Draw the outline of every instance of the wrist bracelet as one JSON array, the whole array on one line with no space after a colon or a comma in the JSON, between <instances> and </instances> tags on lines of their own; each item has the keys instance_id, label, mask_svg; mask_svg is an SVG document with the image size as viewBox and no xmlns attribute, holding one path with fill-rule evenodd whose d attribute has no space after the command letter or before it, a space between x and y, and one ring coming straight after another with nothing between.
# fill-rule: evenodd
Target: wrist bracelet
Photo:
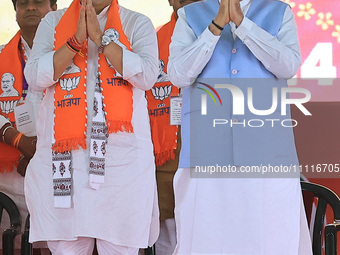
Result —
<instances>
[{"instance_id":1,"label":"wrist bracelet","mask_svg":"<svg viewBox=\"0 0 340 255\"><path fill-rule=\"evenodd\" d=\"M72 37L67 40L66 44L69 49L73 52L76 53L80 53L81 50L83 46L84 45L80 43L75 36L74 34Z\"/></svg>"},{"instance_id":2,"label":"wrist bracelet","mask_svg":"<svg viewBox=\"0 0 340 255\"><path fill-rule=\"evenodd\" d=\"M213 19L212 21L212 24L216 27L217 27L221 32L224 28L215 23Z\"/></svg>"},{"instance_id":3,"label":"wrist bracelet","mask_svg":"<svg viewBox=\"0 0 340 255\"><path fill-rule=\"evenodd\" d=\"M73 48L78 51L80 51L82 49L83 45L82 43L78 43L80 42L76 39L75 35L73 36L67 40L68 44Z\"/></svg>"},{"instance_id":4,"label":"wrist bracelet","mask_svg":"<svg viewBox=\"0 0 340 255\"><path fill-rule=\"evenodd\" d=\"M72 35L74 36L69 39L72 40L73 43L77 46L81 48L82 48L83 44L84 43L80 43L75 36L76 35Z\"/></svg>"},{"instance_id":5,"label":"wrist bracelet","mask_svg":"<svg viewBox=\"0 0 340 255\"><path fill-rule=\"evenodd\" d=\"M12 143L11 141L12 146L18 149L19 143L23 135L23 133L19 133L12 139Z\"/></svg>"},{"instance_id":6,"label":"wrist bracelet","mask_svg":"<svg viewBox=\"0 0 340 255\"><path fill-rule=\"evenodd\" d=\"M66 44L69 49L73 52L75 53L79 53L80 50L79 50L75 48L67 41Z\"/></svg>"},{"instance_id":7,"label":"wrist bracelet","mask_svg":"<svg viewBox=\"0 0 340 255\"><path fill-rule=\"evenodd\" d=\"M7 129L12 128L14 128L10 125L5 128L4 129L2 133L2 139L3 143L7 143L5 141L5 134L7 130Z\"/></svg>"}]
</instances>

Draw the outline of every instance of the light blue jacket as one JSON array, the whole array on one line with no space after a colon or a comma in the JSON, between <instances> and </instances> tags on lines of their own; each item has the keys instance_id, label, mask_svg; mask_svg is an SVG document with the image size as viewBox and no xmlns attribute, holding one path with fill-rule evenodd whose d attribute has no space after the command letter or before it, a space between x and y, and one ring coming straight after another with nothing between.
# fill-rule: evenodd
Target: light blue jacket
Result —
<instances>
[{"instance_id":1,"label":"light blue jacket","mask_svg":"<svg viewBox=\"0 0 340 255\"><path fill-rule=\"evenodd\" d=\"M216 115L201 116L200 109L201 105L200 98L197 93L199 85L195 84L183 89L182 128L182 148L180 156L180 167L192 167L202 165L213 165L217 164L242 166L247 165L291 165L297 165L298 161L293 133L293 129L281 125L282 120L291 119L289 106L287 109L287 115L281 117L280 92L278 96L279 100L277 110L269 116L261 116L255 115L248 110L246 97L248 87L252 87L254 91L253 101L256 109L269 109L272 104L272 88L277 87L278 91L287 86L286 80L279 80L263 66L263 65L237 37L234 41L229 24L224 29L210 60L199 76L197 80L206 82L213 87L217 83L230 83L239 87L245 96L245 115L233 115L232 95L228 89L218 89L223 103L223 110ZM287 5L281 1L263 0L253 0L246 16L255 23L274 36L279 32ZM197 37L207 28L218 12L219 4L217 0L207 0L189 5L184 7L188 24L192 29ZM272 127L269 121L262 127L257 128L240 125L226 125L217 129L211 129L212 118L221 118L222 114L224 119L242 122L252 120L281 119ZM209 109L216 106L212 105Z\"/></svg>"}]
</instances>

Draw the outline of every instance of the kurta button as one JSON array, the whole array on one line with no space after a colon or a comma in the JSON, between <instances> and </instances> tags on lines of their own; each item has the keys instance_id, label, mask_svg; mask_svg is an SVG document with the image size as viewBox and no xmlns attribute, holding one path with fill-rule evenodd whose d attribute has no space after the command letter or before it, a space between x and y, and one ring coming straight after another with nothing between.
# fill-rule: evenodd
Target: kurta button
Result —
<instances>
[{"instance_id":1,"label":"kurta button","mask_svg":"<svg viewBox=\"0 0 340 255\"><path fill-rule=\"evenodd\" d=\"M234 54L238 51L235 49L236 48L232 49L232 53Z\"/></svg>"},{"instance_id":2,"label":"kurta button","mask_svg":"<svg viewBox=\"0 0 340 255\"><path fill-rule=\"evenodd\" d=\"M233 71L232 69L232 74L237 74L238 72L235 68Z\"/></svg>"}]
</instances>

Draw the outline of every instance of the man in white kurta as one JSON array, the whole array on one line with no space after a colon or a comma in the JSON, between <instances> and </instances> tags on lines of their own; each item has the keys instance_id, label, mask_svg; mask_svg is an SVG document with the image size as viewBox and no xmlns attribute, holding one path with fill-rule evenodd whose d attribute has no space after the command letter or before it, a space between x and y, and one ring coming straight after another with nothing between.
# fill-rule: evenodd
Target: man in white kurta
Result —
<instances>
[{"instance_id":1,"label":"man in white kurta","mask_svg":"<svg viewBox=\"0 0 340 255\"><path fill-rule=\"evenodd\" d=\"M123 30L131 44L132 52L122 48L123 54L123 70L122 77L133 85L133 113L132 117L133 133L119 132L109 134L106 155L105 182L101 184L99 189L91 189L89 181L89 149L72 150L73 177L72 175L72 207L67 209L55 208L53 202L52 159L52 149L54 98L54 73L53 58L54 30L66 10L60 10L47 16L40 25L36 37L31 60L24 71L28 81L35 84L34 89L38 91L47 91L41 107L39 118L37 151L28 168L25 183L25 191L28 207L31 214L31 222L30 241L46 240L51 241L75 241L85 238L97 238L97 244L103 241L118 247L133 249L128 252L98 251L103 254L136 254L137 249L152 245L158 237L158 215L153 148L151 141L149 121L144 90L150 89L156 80L158 69L158 59L156 35L151 22L147 17L119 6L119 13ZM88 117L86 141L88 148L91 131L91 120L93 113L93 100L98 68L98 46L89 38L88 43L87 76L87 84L86 88ZM103 32L107 18L109 4L96 17ZM91 254L90 249L84 253L79 250L64 254ZM56 245L49 241L49 246L52 251Z\"/></svg>"},{"instance_id":2,"label":"man in white kurta","mask_svg":"<svg viewBox=\"0 0 340 255\"><path fill-rule=\"evenodd\" d=\"M177 245L174 254L187 255L199 254L258 255L283 255L312 254L306 219L301 197L301 190L298 178L294 179L286 178L277 179L261 178L190 178L190 152L182 150L180 157L180 167L176 173L174 182L175 198L175 215L177 234ZM217 5L215 15L219 11L218 15L224 12L229 13L229 19L224 20L218 19L214 16L217 26L208 21L206 29L199 35L195 34L193 30L189 25L185 7L178 11L179 16L170 45L170 55L168 67L168 72L171 82L178 87L186 88L194 83L209 62L221 37L221 28L228 24L234 40L240 40L271 74L278 78L285 79L292 78L301 63L295 22L292 12L288 6L284 11L281 28L276 36L271 35L246 16L248 11L255 0L219 0L206 0L202 5ZM191 132L183 133L185 128L182 124L182 142ZM229 73L231 78L240 71L235 69ZM234 48L229 54L237 54L238 50ZM217 73L215 77L223 77ZM247 158L253 155L243 155ZM181 145L185 147L185 140ZM228 9L223 10L222 5Z\"/></svg>"}]
</instances>

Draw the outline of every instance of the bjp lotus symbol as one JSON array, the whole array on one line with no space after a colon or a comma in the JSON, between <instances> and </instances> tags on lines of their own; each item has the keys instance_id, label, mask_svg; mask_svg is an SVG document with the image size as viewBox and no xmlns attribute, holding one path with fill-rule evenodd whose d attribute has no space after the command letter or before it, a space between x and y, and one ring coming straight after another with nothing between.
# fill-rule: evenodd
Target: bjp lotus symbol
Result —
<instances>
[{"instance_id":1,"label":"bjp lotus symbol","mask_svg":"<svg viewBox=\"0 0 340 255\"><path fill-rule=\"evenodd\" d=\"M68 92L68 94L63 97L65 98L69 98L74 96L71 93L70 95L70 91L76 88L77 88L78 85L80 81L80 78L82 77L78 76L80 77L66 78L60 80L60 85L62 90L67 90Z\"/></svg>"},{"instance_id":2,"label":"bjp lotus symbol","mask_svg":"<svg viewBox=\"0 0 340 255\"><path fill-rule=\"evenodd\" d=\"M172 85L167 85L169 86L159 87L155 87L151 89L153 95L156 100L161 100L161 104L156 107L162 107L166 105L164 103L163 105L163 100L169 97L171 93L172 89Z\"/></svg>"},{"instance_id":3,"label":"bjp lotus symbol","mask_svg":"<svg viewBox=\"0 0 340 255\"><path fill-rule=\"evenodd\" d=\"M1 111L6 114L6 118L9 119L8 114L14 111L14 109L17 105L19 101L20 100L12 100L10 101L0 101L0 103Z\"/></svg>"}]
</instances>

